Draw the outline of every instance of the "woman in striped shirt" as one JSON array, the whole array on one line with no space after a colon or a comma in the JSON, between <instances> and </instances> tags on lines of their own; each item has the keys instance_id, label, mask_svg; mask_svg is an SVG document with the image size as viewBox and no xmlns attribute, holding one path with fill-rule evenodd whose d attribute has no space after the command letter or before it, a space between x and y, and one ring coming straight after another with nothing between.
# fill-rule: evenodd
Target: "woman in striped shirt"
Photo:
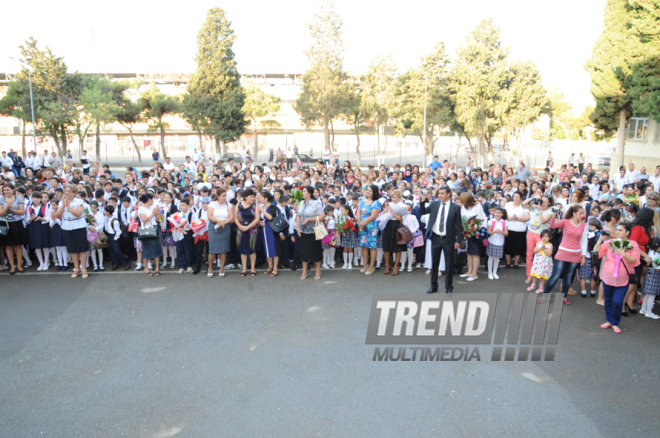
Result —
<instances>
[{"instance_id":1,"label":"woman in striped shirt","mask_svg":"<svg viewBox=\"0 0 660 438\"><path fill-rule=\"evenodd\" d=\"M582 220L585 215L585 209L579 204L569 206L563 219L556 222L556 216L557 212L553 212L553 215L550 221L550 228L557 229L562 229L563 237L554 261L553 271L546 284L545 293L550 293L560 277L563 278L562 291L564 295L564 304L569 305L571 304L566 297L575 272L579 266L585 264L588 253L588 241L587 237L588 227Z\"/></svg>"}]
</instances>

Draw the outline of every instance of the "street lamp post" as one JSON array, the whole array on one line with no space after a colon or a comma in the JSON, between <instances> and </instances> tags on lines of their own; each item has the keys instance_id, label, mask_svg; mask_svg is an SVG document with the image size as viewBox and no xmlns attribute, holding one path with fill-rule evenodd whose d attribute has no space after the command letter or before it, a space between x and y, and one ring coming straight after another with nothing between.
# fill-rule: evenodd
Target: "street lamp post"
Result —
<instances>
[{"instance_id":1,"label":"street lamp post","mask_svg":"<svg viewBox=\"0 0 660 438\"><path fill-rule=\"evenodd\" d=\"M13 59L17 61L22 64L21 65L28 70L29 82L30 99L31 113L31 117L33 128L33 140L35 154L37 151L36 132L36 128L34 112L33 94L32 89L31 75L32 67L17 59L12 57L9 58Z\"/></svg>"}]
</instances>

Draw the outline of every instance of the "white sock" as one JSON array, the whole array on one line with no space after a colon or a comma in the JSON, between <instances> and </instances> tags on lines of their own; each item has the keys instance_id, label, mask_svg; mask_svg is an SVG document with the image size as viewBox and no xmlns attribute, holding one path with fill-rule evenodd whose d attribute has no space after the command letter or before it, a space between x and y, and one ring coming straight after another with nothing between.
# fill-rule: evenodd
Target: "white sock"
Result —
<instances>
[{"instance_id":1,"label":"white sock","mask_svg":"<svg viewBox=\"0 0 660 438\"><path fill-rule=\"evenodd\" d=\"M323 264L328 265L329 253L329 249L323 249Z\"/></svg>"},{"instance_id":2,"label":"white sock","mask_svg":"<svg viewBox=\"0 0 660 438\"><path fill-rule=\"evenodd\" d=\"M337 248L331 247L330 250L330 261L333 265L335 263L336 249Z\"/></svg>"},{"instance_id":3,"label":"white sock","mask_svg":"<svg viewBox=\"0 0 660 438\"><path fill-rule=\"evenodd\" d=\"M413 263L413 254L414 248L407 248L407 251L406 251L408 259L408 269L412 269Z\"/></svg>"},{"instance_id":4,"label":"white sock","mask_svg":"<svg viewBox=\"0 0 660 438\"><path fill-rule=\"evenodd\" d=\"M92 249L88 254L88 257L87 266L89 266L89 258L91 257L95 269L99 268L96 260L96 249Z\"/></svg>"},{"instance_id":5,"label":"white sock","mask_svg":"<svg viewBox=\"0 0 660 438\"><path fill-rule=\"evenodd\" d=\"M342 254L344 265L343 264L344 268L347 264L348 254L345 252L343 252Z\"/></svg>"},{"instance_id":6,"label":"white sock","mask_svg":"<svg viewBox=\"0 0 660 438\"><path fill-rule=\"evenodd\" d=\"M353 256L353 253L352 252L347 254L348 264L349 266L352 262Z\"/></svg>"},{"instance_id":7,"label":"white sock","mask_svg":"<svg viewBox=\"0 0 660 438\"><path fill-rule=\"evenodd\" d=\"M99 248L98 250L97 248L98 253L99 263L99 267L103 267L103 263L104 259L103 250Z\"/></svg>"},{"instance_id":8,"label":"white sock","mask_svg":"<svg viewBox=\"0 0 660 438\"><path fill-rule=\"evenodd\" d=\"M36 249L35 252L39 261L40 265L39 267L41 268L44 266L43 257L40 249Z\"/></svg>"},{"instance_id":9,"label":"white sock","mask_svg":"<svg viewBox=\"0 0 660 438\"><path fill-rule=\"evenodd\" d=\"M655 303L655 297L654 295L646 294L646 295L648 298L646 312L646 314L653 314L653 312L652 310Z\"/></svg>"},{"instance_id":10,"label":"white sock","mask_svg":"<svg viewBox=\"0 0 660 438\"><path fill-rule=\"evenodd\" d=\"M61 267L62 266L67 266L67 260L66 247L56 247L58 260Z\"/></svg>"},{"instance_id":11,"label":"white sock","mask_svg":"<svg viewBox=\"0 0 660 438\"><path fill-rule=\"evenodd\" d=\"M49 253L50 255L50 249L48 248L44 248L42 249L44 261L44 267L48 267L50 264ZM40 251L37 248L36 252Z\"/></svg>"},{"instance_id":12,"label":"white sock","mask_svg":"<svg viewBox=\"0 0 660 438\"><path fill-rule=\"evenodd\" d=\"M401 259L401 266L404 268L407 257L407 252L402 252Z\"/></svg>"},{"instance_id":13,"label":"white sock","mask_svg":"<svg viewBox=\"0 0 660 438\"><path fill-rule=\"evenodd\" d=\"M377 266L381 266L384 254L383 248L377 248L377 253L376 262Z\"/></svg>"},{"instance_id":14,"label":"white sock","mask_svg":"<svg viewBox=\"0 0 660 438\"><path fill-rule=\"evenodd\" d=\"M582 295L586 295L587 293L586 289L584 290L582 290L581 293Z\"/></svg>"},{"instance_id":15,"label":"white sock","mask_svg":"<svg viewBox=\"0 0 660 438\"><path fill-rule=\"evenodd\" d=\"M27 248L26 250L25 246L22 246L22 251L23 259L27 262L25 263L31 264L31 261L28 254L29 254Z\"/></svg>"}]
</instances>

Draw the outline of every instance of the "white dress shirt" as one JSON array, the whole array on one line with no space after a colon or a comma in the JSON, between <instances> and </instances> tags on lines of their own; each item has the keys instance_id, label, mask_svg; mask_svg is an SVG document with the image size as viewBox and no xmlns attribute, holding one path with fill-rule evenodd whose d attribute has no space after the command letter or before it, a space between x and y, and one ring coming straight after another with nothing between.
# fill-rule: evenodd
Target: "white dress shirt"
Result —
<instances>
[{"instance_id":1,"label":"white dress shirt","mask_svg":"<svg viewBox=\"0 0 660 438\"><path fill-rule=\"evenodd\" d=\"M449 208L451 203L451 200L445 203L441 202L439 206L438 211L435 222L432 229L435 234L442 236L447 236L447 220L449 212ZM440 219L442 215L443 204L445 209L444 218L444 231L440 233Z\"/></svg>"}]
</instances>

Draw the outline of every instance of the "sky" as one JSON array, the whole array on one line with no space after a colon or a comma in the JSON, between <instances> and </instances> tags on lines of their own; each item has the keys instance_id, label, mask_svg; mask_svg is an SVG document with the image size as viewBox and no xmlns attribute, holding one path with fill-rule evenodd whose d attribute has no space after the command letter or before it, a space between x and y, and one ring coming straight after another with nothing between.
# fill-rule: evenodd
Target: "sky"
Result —
<instances>
[{"instance_id":1,"label":"sky","mask_svg":"<svg viewBox=\"0 0 660 438\"><path fill-rule=\"evenodd\" d=\"M19 64L8 57L21 57L17 46L33 35L42 47L48 46L57 55L63 57L70 70L88 73L186 73L195 71L196 36L209 8L218 7L225 9L237 37L234 46L239 73L303 73L308 66L303 52L310 43L306 35L306 24L321 0L266 1L262 0L223 2L189 0L184 3L116 0L111 2L33 0L29 3L9 2L3 6L3 33L0 45L0 72L13 73L20 69ZM589 75L583 68L601 31L606 0L556 0L552 3L526 0L473 0L461 2L418 0L395 1L335 0L336 9L343 20L343 32L346 48L344 67L351 73L365 72L375 56L391 54L401 72L418 65L420 57L430 52L436 41L443 41L451 57L481 19L492 17L500 28L502 43L510 48L510 60L529 59L537 63L547 90L559 87L573 104L575 112L581 112L586 105L593 105Z\"/></svg>"}]
</instances>

